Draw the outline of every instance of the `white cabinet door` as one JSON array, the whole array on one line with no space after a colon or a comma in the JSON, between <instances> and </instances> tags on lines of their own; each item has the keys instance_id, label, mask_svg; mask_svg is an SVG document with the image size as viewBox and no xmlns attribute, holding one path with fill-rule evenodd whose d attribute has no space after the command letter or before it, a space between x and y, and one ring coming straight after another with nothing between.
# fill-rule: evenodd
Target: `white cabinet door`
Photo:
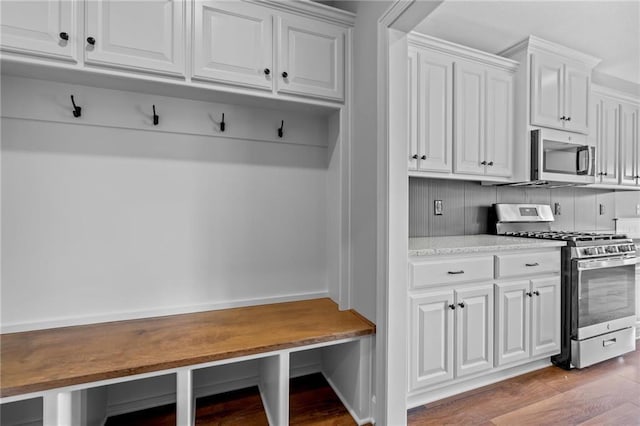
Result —
<instances>
[{"instance_id":1,"label":"white cabinet door","mask_svg":"<svg viewBox=\"0 0 640 426\"><path fill-rule=\"evenodd\" d=\"M157 73L181 76L185 75L185 2L180 0L152 0L140 1L103 0L85 2L86 10L86 38L83 42L86 63Z\"/></svg>"},{"instance_id":2,"label":"white cabinet door","mask_svg":"<svg viewBox=\"0 0 640 426\"><path fill-rule=\"evenodd\" d=\"M564 115L566 118L564 121L564 128L567 130L587 134L589 130L588 114L590 86L590 75L587 70L569 65L565 65L565 71L564 110Z\"/></svg>"},{"instance_id":3,"label":"white cabinet door","mask_svg":"<svg viewBox=\"0 0 640 426\"><path fill-rule=\"evenodd\" d=\"M532 337L532 348L531 355L536 356L546 354L552 355L560 352L560 302L561 298L560 291L560 277L532 280L532 325L531 329Z\"/></svg>"},{"instance_id":4,"label":"white cabinet door","mask_svg":"<svg viewBox=\"0 0 640 426\"><path fill-rule=\"evenodd\" d=\"M528 358L530 353L530 303L528 294L530 287L529 280L496 284L495 292L496 306L496 350L496 365L502 365Z\"/></svg>"},{"instance_id":5,"label":"white cabinet door","mask_svg":"<svg viewBox=\"0 0 640 426\"><path fill-rule=\"evenodd\" d=\"M409 51L407 68L408 70L408 99L409 105L408 112L408 127L409 131L408 146L408 170L417 170L419 157L418 152L418 92L417 73L418 67L417 63L418 59L418 51L410 46Z\"/></svg>"},{"instance_id":6,"label":"white cabinet door","mask_svg":"<svg viewBox=\"0 0 640 426\"><path fill-rule=\"evenodd\" d=\"M532 80L531 93L531 124L545 127L549 127L563 129L564 120L560 118L564 116L563 107L563 73L564 65L562 61L556 57L539 53L532 54L532 63L531 76Z\"/></svg>"},{"instance_id":7,"label":"white cabinet door","mask_svg":"<svg viewBox=\"0 0 640 426\"><path fill-rule=\"evenodd\" d=\"M493 285L486 285L456 291L456 363L455 374L457 378L489 369L493 367L493 336L494 330L493 321L494 317L493 300Z\"/></svg>"},{"instance_id":8,"label":"white cabinet door","mask_svg":"<svg viewBox=\"0 0 640 426\"><path fill-rule=\"evenodd\" d=\"M418 66L418 168L423 171L452 172L452 166L453 98L453 61L451 57L433 52L420 52Z\"/></svg>"},{"instance_id":9,"label":"white cabinet door","mask_svg":"<svg viewBox=\"0 0 640 426\"><path fill-rule=\"evenodd\" d=\"M599 143L596 149L596 156L599 160L598 174L596 182L606 184L617 184L619 173L619 104L609 99L604 98L601 102L599 122Z\"/></svg>"},{"instance_id":10,"label":"white cabinet door","mask_svg":"<svg viewBox=\"0 0 640 426\"><path fill-rule=\"evenodd\" d=\"M70 0L42 0L36 1L14 0L0 0L1 37L0 41L2 50L38 56L75 61L76 59L77 43L81 35L77 33L78 26L76 20L76 3Z\"/></svg>"},{"instance_id":11,"label":"white cabinet door","mask_svg":"<svg viewBox=\"0 0 640 426\"><path fill-rule=\"evenodd\" d=\"M283 15L278 18L278 75L274 77L276 81L276 88L279 93L290 93L339 100L344 100L345 51L346 30L340 26L292 15Z\"/></svg>"},{"instance_id":12,"label":"white cabinet door","mask_svg":"<svg viewBox=\"0 0 640 426\"><path fill-rule=\"evenodd\" d=\"M640 184L640 149L640 145L638 132L639 120L639 109L638 105L623 103L620 106L620 147L621 151L620 164L620 180L621 184L636 186Z\"/></svg>"},{"instance_id":13,"label":"white cabinet door","mask_svg":"<svg viewBox=\"0 0 640 426\"><path fill-rule=\"evenodd\" d=\"M485 165L488 161L485 157L485 80L485 67L476 64L460 62L455 62L454 69L455 79L454 124L455 128L454 135L454 172L469 174L485 174Z\"/></svg>"},{"instance_id":14,"label":"white cabinet door","mask_svg":"<svg viewBox=\"0 0 640 426\"><path fill-rule=\"evenodd\" d=\"M411 350L410 357L410 391L418 388L453 379L454 371L453 367L454 353L453 347L454 319L454 311L451 306L455 307L453 291L439 291L411 297L411 341L410 346Z\"/></svg>"},{"instance_id":15,"label":"white cabinet door","mask_svg":"<svg viewBox=\"0 0 640 426\"><path fill-rule=\"evenodd\" d=\"M487 165L486 174L491 176L510 177L513 172L513 156L512 145L514 141L514 132L513 128L514 114L513 104L514 100L513 93L513 75L508 72L489 69L487 73L487 99L485 148Z\"/></svg>"},{"instance_id":16,"label":"white cabinet door","mask_svg":"<svg viewBox=\"0 0 640 426\"><path fill-rule=\"evenodd\" d=\"M193 14L193 78L202 79L254 88L271 90L273 85L272 81L275 71L273 67L273 18L269 9L243 2L207 0L195 2Z\"/></svg>"}]
</instances>

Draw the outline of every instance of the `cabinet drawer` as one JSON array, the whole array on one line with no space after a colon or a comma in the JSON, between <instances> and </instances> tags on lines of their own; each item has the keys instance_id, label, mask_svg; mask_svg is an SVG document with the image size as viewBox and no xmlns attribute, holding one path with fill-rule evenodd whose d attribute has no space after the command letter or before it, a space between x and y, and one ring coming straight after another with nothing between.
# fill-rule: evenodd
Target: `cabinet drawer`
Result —
<instances>
[{"instance_id":1,"label":"cabinet drawer","mask_svg":"<svg viewBox=\"0 0 640 426\"><path fill-rule=\"evenodd\" d=\"M560 272L560 253L557 251L550 251L548 252L496 255L495 258L495 268L496 278L500 278L545 273Z\"/></svg>"},{"instance_id":2,"label":"cabinet drawer","mask_svg":"<svg viewBox=\"0 0 640 426\"><path fill-rule=\"evenodd\" d=\"M482 257L455 259L456 258L422 261L414 261L410 262L409 274L412 288L419 288L454 283L458 283L472 281L484 281L493 279L493 256L484 256Z\"/></svg>"}]
</instances>

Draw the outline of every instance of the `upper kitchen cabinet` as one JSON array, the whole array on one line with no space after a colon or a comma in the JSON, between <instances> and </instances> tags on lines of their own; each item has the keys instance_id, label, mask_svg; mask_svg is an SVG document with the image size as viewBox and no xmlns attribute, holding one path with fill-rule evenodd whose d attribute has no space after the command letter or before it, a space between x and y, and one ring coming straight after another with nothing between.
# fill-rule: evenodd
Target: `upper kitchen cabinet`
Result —
<instances>
[{"instance_id":1,"label":"upper kitchen cabinet","mask_svg":"<svg viewBox=\"0 0 640 426\"><path fill-rule=\"evenodd\" d=\"M77 3L70 1L51 0L33 1L8 1L2 0L0 4L1 30L0 46L3 51L39 57L76 62L77 57L77 43L81 36L77 20Z\"/></svg>"},{"instance_id":2,"label":"upper kitchen cabinet","mask_svg":"<svg viewBox=\"0 0 640 426\"><path fill-rule=\"evenodd\" d=\"M320 20L282 12L248 2L204 1L195 3L193 37L194 35L193 78L219 83L262 89L279 93L301 95L340 101L344 100L345 60L345 49L347 37L347 27Z\"/></svg>"},{"instance_id":3,"label":"upper kitchen cabinet","mask_svg":"<svg viewBox=\"0 0 640 426\"><path fill-rule=\"evenodd\" d=\"M86 23L84 44L85 62L88 64L130 69L131 70L181 76L185 76L185 2L177 0L130 1L103 0L99 1L86 1L85 6Z\"/></svg>"},{"instance_id":4,"label":"upper kitchen cabinet","mask_svg":"<svg viewBox=\"0 0 640 426\"><path fill-rule=\"evenodd\" d=\"M457 178L506 182L513 172L513 132L514 104L513 77L518 66L517 62L421 34L411 34L409 41L410 120L409 161L409 175L417 176Z\"/></svg>"},{"instance_id":5,"label":"upper kitchen cabinet","mask_svg":"<svg viewBox=\"0 0 640 426\"><path fill-rule=\"evenodd\" d=\"M620 145L621 149L620 168L620 184L640 187L640 154L639 123L640 104L636 103L622 102L620 105Z\"/></svg>"},{"instance_id":6,"label":"upper kitchen cabinet","mask_svg":"<svg viewBox=\"0 0 640 426\"><path fill-rule=\"evenodd\" d=\"M518 88L516 96L523 105L522 111L529 111L526 125L554 128L588 135L590 128L589 106L591 71L601 61L591 56L539 38L531 36L499 54L516 60L522 63L517 80L522 87Z\"/></svg>"}]
</instances>

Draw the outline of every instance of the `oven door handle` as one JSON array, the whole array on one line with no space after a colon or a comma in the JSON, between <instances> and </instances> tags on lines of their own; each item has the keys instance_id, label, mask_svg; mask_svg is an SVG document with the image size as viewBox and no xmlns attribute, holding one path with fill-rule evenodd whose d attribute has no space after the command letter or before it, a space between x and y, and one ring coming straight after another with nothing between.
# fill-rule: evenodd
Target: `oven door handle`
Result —
<instances>
[{"instance_id":1,"label":"oven door handle","mask_svg":"<svg viewBox=\"0 0 640 426\"><path fill-rule=\"evenodd\" d=\"M630 258L612 258L597 260L586 260L577 262L577 267L578 271L591 270L596 269L611 268L630 265L634 265L638 262L636 257L632 257Z\"/></svg>"}]
</instances>

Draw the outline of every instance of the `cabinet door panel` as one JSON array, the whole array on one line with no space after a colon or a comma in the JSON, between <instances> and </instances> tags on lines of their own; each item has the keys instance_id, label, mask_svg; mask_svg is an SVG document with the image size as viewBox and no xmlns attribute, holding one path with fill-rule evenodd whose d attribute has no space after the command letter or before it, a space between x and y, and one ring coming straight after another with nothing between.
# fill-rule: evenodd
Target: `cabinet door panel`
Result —
<instances>
[{"instance_id":1,"label":"cabinet door panel","mask_svg":"<svg viewBox=\"0 0 640 426\"><path fill-rule=\"evenodd\" d=\"M248 3L210 0L194 3L193 46L193 78L203 79L255 88L272 90L272 79L275 72L273 68L273 25L271 12L267 9ZM265 69L269 69L269 74L265 74Z\"/></svg>"},{"instance_id":2,"label":"cabinet door panel","mask_svg":"<svg viewBox=\"0 0 640 426\"><path fill-rule=\"evenodd\" d=\"M589 120L588 113L590 86L590 80L589 73L585 70L566 65L565 70L565 91L564 114L568 119L563 123L566 130L588 134L589 128Z\"/></svg>"},{"instance_id":3,"label":"cabinet door panel","mask_svg":"<svg viewBox=\"0 0 640 426\"><path fill-rule=\"evenodd\" d=\"M454 155L454 173L485 174L485 168L482 162L486 162L484 134L486 109L485 104L485 68L479 65L456 62L454 67L455 79L455 99L454 106L455 110Z\"/></svg>"},{"instance_id":4,"label":"cabinet door panel","mask_svg":"<svg viewBox=\"0 0 640 426\"><path fill-rule=\"evenodd\" d=\"M339 26L291 15L284 15L279 18L278 45L278 74L276 78L278 92L308 95L338 100L344 100L344 52L346 37L346 30Z\"/></svg>"},{"instance_id":5,"label":"cabinet door panel","mask_svg":"<svg viewBox=\"0 0 640 426\"><path fill-rule=\"evenodd\" d=\"M408 58L408 99L409 103L408 126L409 131L408 150L408 170L417 170L419 153L418 152L418 92L417 73L418 67L417 63L418 59L418 53L416 49L410 47Z\"/></svg>"},{"instance_id":6,"label":"cabinet door panel","mask_svg":"<svg viewBox=\"0 0 640 426\"><path fill-rule=\"evenodd\" d=\"M620 130L621 128L620 139L621 154L620 161L620 183L634 186L640 184L640 179L636 178L640 173L640 145L638 132L639 118L639 107L635 105L623 103L620 108Z\"/></svg>"},{"instance_id":7,"label":"cabinet door panel","mask_svg":"<svg viewBox=\"0 0 640 426\"><path fill-rule=\"evenodd\" d=\"M530 353L530 303L528 294L531 283L527 280L496 284L496 365L502 365L528 358Z\"/></svg>"},{"instance_id":8,"label":"cabinet door panel","mask_svg":"<svg viewBox=\"0 0 640 426\"><path fill-rule=\"evenodd\" d=\"M411 335L410 374L410 390L453 379L453 329L454 311L448 307L454 303L453 291L445 291L423 294L425 295L411 297L411 310L412 314L411 323L412 331Z\"/></svg>"},{"instance_id":9,"label":"cabinet door panel","mask_svg":"<svg viewBox=\"0 0 640 426\"><path fill-rule=\"evenodd\" d=\"M86 1L86 36L95 38L95 45L91 46L84 40L86 63L96 64L164 74L184 76L185 72L184 52L185 48L185 3L177 0L131 1L114 0Z\"/></svg>"},{"instance_id":10,"label":"cabinet door panel","mask_svg":"<svg viewBox=\"0 0 640 426\"><path fill-rule=\"evenodd\" d=\"M486 123L486 159L489 164L487 168L487 175L507 177L511 176L513 172L513 160L511 147L514 141L513 122L514 118L513 101L513 74L490 69L487 73L487 100Z\"/></svg>"},{"instance_id":11,"label":"cabinet door panel","mask_svg":"<svg viewBox=\"0 0 640 426\"><path fill-rule=\"evenodd\" d=\"M560 352L560 277L554 278L532 280L532 290L534 295L532 298L532 356L547 354L552 355Z\"/></svg>"},{"instance_id":12,"label":"cabinet door panel","mask_svg":"<svg viewBox=\"0 0 640 426\"><path fill-rule=\"evenodd\" d=\"M599 173L603 173L599 177L600 183L613 184L618 184L619 166L619 107L618 103L608 99L603 99L601 103L600 132L600 144L597 148L596 156L600 156L600 169Z\"/></svg>"},{"instance_id":13,"label":"cabinet door panel","mask_svg":"<svg viewBox=\"0 0 640 426\"><path fill-rule=\"evenodd\" d=\"M75 61L77 41L80 35L76 31L78 27L76 20L76 4L70 0L52 0L30 1L18 0L8 1L0 1L1 35L0 41L2 50L52 58ZM68 37L67 42L59 37L61 32L67 33Z\"/></svg>"},{"instance_id":14,"label":"cabinet door panel","mask_svg":"<svg viewBox=\"0 0 640 426\"><path fill-rule=\"evenodd\" d=\"M494 315L493 306L493 284L477 287L456 291L456 369L456 377L461 377L470 374L489 369L493 367L493 319Z\"/></svg>"},{"instance_id":15,"label":"cabinet door panel","mask_svg":"<svg viewBox=\"0 0 640 426\"><path fill-rule=\"evenodd\" d=\"M531 71L533 80L532 85L531 108L531 124L542 126L562 129L564 121L559 119L564 115L562 102L563 72L563 62L551 56L537 53L532 56L532 67Z\"/></svg>"},{"instance_id":16,"label":"cabinet door panel","mask_svg":"<svg viewBox=\"0 0 640 426\"><path fill-rule=\"evenodd\" d=\"M453 63L451 57L431 52L421 52L419 56L418 76L418 153L420 157L425 156L424 160L420 158L418 164L419 169L425 171L434 171L451 172L453 117L453 88L452 84L453 72Z\"/></svg>"}]
</instances>

